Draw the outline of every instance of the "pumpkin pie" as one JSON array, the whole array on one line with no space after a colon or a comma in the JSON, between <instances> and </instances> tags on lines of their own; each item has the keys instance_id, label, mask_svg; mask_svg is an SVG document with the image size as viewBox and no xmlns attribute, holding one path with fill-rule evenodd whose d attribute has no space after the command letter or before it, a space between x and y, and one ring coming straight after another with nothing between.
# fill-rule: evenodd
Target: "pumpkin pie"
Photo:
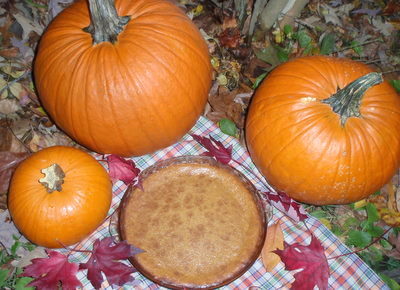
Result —
<instances>
[{"instance_id":1,"label":"pumpkin pie","mask_svg":"<svg viewBox=\"0 0 400 290\"><path fill-rule=\"evenodd\" d=\"M233 281L246 271L259 256L265 237L265 216L254 186L238 172L230 167L221 164L208 157L191 156L172 158L149 168L142 172L140 186L129 188L123 198L120 214L119 230L122 239L145 251L132 257L130 261L144 276L163 286L171 288L215 288Z\"/></svg>"}]
</instances>

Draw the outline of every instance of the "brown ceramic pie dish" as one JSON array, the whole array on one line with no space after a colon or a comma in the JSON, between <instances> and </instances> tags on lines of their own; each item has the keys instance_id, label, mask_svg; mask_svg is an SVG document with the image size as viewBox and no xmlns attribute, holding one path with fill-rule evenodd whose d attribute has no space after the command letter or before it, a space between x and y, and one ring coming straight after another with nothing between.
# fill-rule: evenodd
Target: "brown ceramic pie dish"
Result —
<instances>
[{"instance_id":1,"label":"brown ceramic pie dish","mask_svg":"<svg viewBox=\"0 0 400 290\"><path fill-rule=\"evenodd\" d=\"M130 260L134 267L146 277L160 285L173 289L188 288L216 288L231 282L239 277L252 265L259 255L265 239L265 216L256 189L241 173L208 157L196 156L184 156L161 161L143 171L140 176L142 188L134 187L128 189L122 201L119 219L119 232L121 239L145 251L134 256Z\"/></svg>"}]
</instances>

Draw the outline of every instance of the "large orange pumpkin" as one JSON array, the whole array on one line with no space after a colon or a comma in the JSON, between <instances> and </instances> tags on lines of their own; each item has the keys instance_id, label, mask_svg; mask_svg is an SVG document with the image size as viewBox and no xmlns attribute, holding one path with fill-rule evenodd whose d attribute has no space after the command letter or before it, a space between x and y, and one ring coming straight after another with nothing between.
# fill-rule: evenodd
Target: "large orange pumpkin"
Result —
<instances>
[{"instance_id":1,"label":"large orange pumpkin","mask_svg":"<svg viewBox=\"0 0 400 290\"><path fill-rule=\"evenodd\" d=\"M111 153L125 156L142 155L170 145L179 140L194 124L204 109L211 82L211 68L207 45L196 27L191 21L178 7L166 0L115 0L115 9L118 15L112 15L113 1L88 0L93 4L90 14L88 2L81 0L68 7L55 18L42 36L34 64L34 78L40 99L45 109L58 126L79 143L92 150L102 153Z\"/></svg>"},{"instance_id":2,"label":"large orange pumpkin","mask_svg":"<svg viewBox=\"0 0 400 290\"><path fill-rule=\"evenodd\" d=\"M13 221L22 234L33 243L50 248L59 248L77 243L94 231L106 217L111 204L112 194L112 184L106 170L88 153L72 147L55 146L47 148L35 153L21 163L13 174L10 185L8 199L8 208Z\"/></svg>"},{"instance_id":3,"label":"large orange pumpkin","mask_svg":"<svg viewBox=\"0 0 400 290\"><path fill-rule=\"evenodd\" d=\"M359 62L338 58L318 56L295 59L283 64L272 71L256 91L249 108L246 126L246 135L247 143L252 159L271 185L280 191L284 191L293 198L302 202L319 205L332 204L343 204L360 200L380 189L391 177L400 164L400 98L392 87L386 82L381 83L381 75L373 72L368 66Z\"/></svg>"}]
</instances>

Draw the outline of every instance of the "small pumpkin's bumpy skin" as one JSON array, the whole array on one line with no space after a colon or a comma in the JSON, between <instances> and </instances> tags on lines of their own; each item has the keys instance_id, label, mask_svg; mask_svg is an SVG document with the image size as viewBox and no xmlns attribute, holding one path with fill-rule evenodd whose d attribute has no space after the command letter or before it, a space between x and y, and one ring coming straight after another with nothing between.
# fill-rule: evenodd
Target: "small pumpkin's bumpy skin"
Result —
<instances>
[{"instance_id":1,"label":"small pumpkin's bumpy skin","mask_svg":"<svg viewBox=\"0 0 400 290\"><path fill-rule=\"evenodd\" d=\"M365 198L378 190L389 181L400 164L400 98L392 87L386 82L369 88L361 99L360 108L360 117L350 116L343 125L338 114L333 111L329 104L325 104L320 101L326 99L356 79L373 71L362 63L349 60L322 56L314 56L295 59L280 66L270 73L257 90L250 105L246 125L246 135L247 143L252 159L271 185L278 190L283 191L298 201L318 205L350 203Z\"/></svg>"},{"instance_id":2,"label":"small pumpkin's bumpy skin","mask_svg":"<svg viewBox=\"0 0 400 290\"><path fill-rule=\"evenodd\" d=\"M40 41L34 67L34 78L40 99L45 109L60 128L78 142L90 149L102 153L110 153L126 156L142 155L173 144L189 131L203 111L211 83L211 68L207 45L197 28L179 8L165 0L116 0L115 5L119 16L130 16L130 20L119 35L115 43L105 42L94 44L90 34L82 30L90 24L88 3L81 0L71 5L58 15L49 26Z\"/></svg>"},{"instance_id":3,"label":"small pumpkin's bumpy skin","mask_svg":"<svg viewBox=\"0 0 400 290\"><path fill-rule=\"evenodd\" d=\"M21 233L32 242L38 245L50 248L59 248L77 243L82 240L95 230L105 219L110 208L112 196L112 184L106 170L90 155L76 148L60 146L54 146L42 150L33 154L19 165L13 175L10 186L8 198L8 207L13 221Z\"/></svg>"}]
</instances>

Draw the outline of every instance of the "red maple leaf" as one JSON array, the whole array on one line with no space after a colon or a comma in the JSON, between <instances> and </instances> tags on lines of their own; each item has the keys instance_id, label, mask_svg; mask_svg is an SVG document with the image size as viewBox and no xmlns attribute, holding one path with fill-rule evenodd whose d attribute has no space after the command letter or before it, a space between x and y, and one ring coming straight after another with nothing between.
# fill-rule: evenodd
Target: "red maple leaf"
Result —
<instances>
[{"instance_id":1,"label":"red maple leaf","mask_svg":"<svg viewBox=\"0 0 400 290\"><path fill-rule=\"evenodd\" d=\"M81 263L79 269L88 269L87 277L92 284L96 289L100 288L103 281L103 277L101 272L103 272L108 282L112 285L118 285L120 286L134 280L134 277L130 275L137 270L132 267L116 261L126 259L143 251L123 242L114 243L112 237L108 237L101 240L98 239L94 241L92 253L89 259L86 263Z\"/></svg>"},{"instance_id":2,"label":"red maple leaf","mask_svg":"<svg viewBox=\"0 0 400 290\"><path fill-rule=\"evenodd\" d=\"M218 161L224 164L228 164L232 159L232 145L231 145L227 148L226 149L222 143L222 142L216 140L212 137L209 138L193 134L191 134L194 140L201 144L204 148L205 147L208 151L201 154L202 155L213 157Z\"/></svg>"},{"instance_id":3,"label":"red maple leaf","mask_svg":"<svg viewBox=\"0 0 400 290\"><path fill-rule=\"evenodd\" d=\"M302 206L297 202L288 196L286 193L282 192L274 193L276 192L264 192L271 204L278 209L297 222L302 221L308 218L308 216L306 212Z\"/></svg>"},{"instance_id":4,"label":"red maple leaf","mask_svg":"<svg viewBox=\"0 0 400 290\"><path fill-rule=\"evenodd\" d=\"M133 184L135 180L138 176L140 172L140 169L136 168L135 163L131 160L127 160L117 155L112 154L106 157L106 161L108 162L109 174L113 182L117 180L121 180L127 185Z\"/></svg>"},{"instance_id":5,"label":"red maple leaf","mask_svg":"<svg viewBox=\"0 0 400 290\"><path fill-rule=\"evenodd\" d=\"M68 257L56 251L46 250L49 258L38 258L32 259L32 264L28 265L21 276L36 278L27 285L39 289L47 290L58 289L62 286L62 289L66 290L75 289L79 286L82 286L80 281L77 279L76 275L79 267L78 264L68 262Z\"/></svg>"},{"instance_id":6,"label":"red maple leaf","mask_svg":"<svg viewBox=\"0 0 400 290\"><path fill-rule=\"evenodd\" d=\"M309 246L302 245L299 243L295 243L291 245L285 242L283 251L278 249L273 252L280 256L281 260L285 265L285 269L289 271L302 269L302 270L294 274L295 281L294 282L291 289L296 289L305 290L312 289L316 286L321 290L328 289L328 281L330 273L328 264L323 247L318 239L313 234Z\"/></svg>"},{"instance_id":7,"label":"red maple leaf","mask_svg":"<svg viewBox=\"0 0 400 290\"><path fill-rule=\"evenodd\" d=\"M240 30L236 27L232 28L231 27L227 28L218 36L221 46L231 48L235 48L239 46L240 44L241 39Z\"/></svg>"}]
</instances>

